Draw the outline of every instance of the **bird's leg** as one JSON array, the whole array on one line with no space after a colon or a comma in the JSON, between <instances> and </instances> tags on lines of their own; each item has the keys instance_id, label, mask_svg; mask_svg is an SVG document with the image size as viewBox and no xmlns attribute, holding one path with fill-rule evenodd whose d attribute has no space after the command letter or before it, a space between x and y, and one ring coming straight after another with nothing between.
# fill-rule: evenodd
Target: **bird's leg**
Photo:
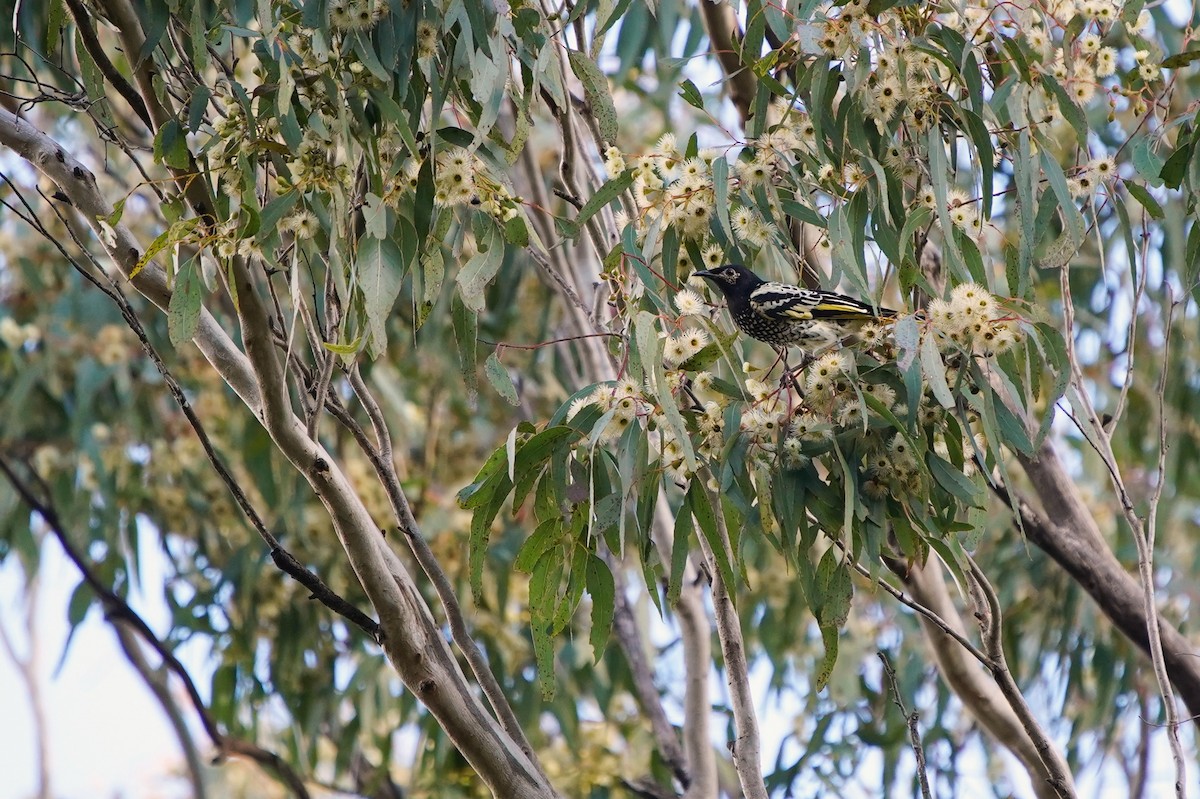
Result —
<instances>
[{"instance_id":1,"label":"bird's leg","mask_svg":"<svg viewBox=\"0 0 1200 799\"><path fill-rule=\"evenodd\" d=\"M795 390L796 394L802 396L803 392L795 376L807 365L807 359L802 359L802 364L798 367L794 369L790 367L787 359L786 348L781 347L777 349L784 366L780 381L780 386L781 390L789 387ZM791 409L791 393L789 390L789 414Z\"/></svg>"}]
</instances>

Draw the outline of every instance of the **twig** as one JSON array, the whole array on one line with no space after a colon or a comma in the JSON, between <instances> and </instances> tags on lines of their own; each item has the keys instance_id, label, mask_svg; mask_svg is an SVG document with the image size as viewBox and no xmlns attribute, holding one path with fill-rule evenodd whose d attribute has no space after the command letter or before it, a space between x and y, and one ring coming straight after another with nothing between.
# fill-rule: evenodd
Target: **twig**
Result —
<instances>
[{"instance_id":1,"label":"twig","mask_svg":"<svg viewBox=\"0 0 1200 799\"><path fill-rule=\"evenodd\" d=\"M603 554L615 581L614 600L613 633L630 669L637 699L650 722L651 729L660 753L668 766L685 789L690 785L691 780L683 750L667 717L654 682L653 670L647 661L643 649L643 641L627 597L627 582L620 562L605 546Z\"/></svg>"},{"instance_id":2,"label":"twig","mask_svg":"<svg viewBox=\"0 0 1200 799\"><path fill-rule=\"evenodd\" d=\"M176 698L170 691L168 673L161 667L154 667L144 655L138 643L137 635L122 619L111 620L120 646L126 657L148 687L162 708L174 731L184 755L192 792L192 799L205 799L207 792L203 776L203 767L194 737L186 722L185 715Z\"/></svg>"},{"instance_id":3,"label":"twig","mask_svg":"<svg viewBox=\"0 0 1200 799\"><path fill-rule=\"evenodd\" d=\"M373 466L389 500L406 544L435 589L450 625L452 639L466 658L472 672L503 728L522 749L540 771L540 764L509 702L482 652L469 631L457 594L421 531L394 467L393 443L382 410L362 379L356 363L347 371L351 386L370 419L377 444L373 446L358 423L340 408L334 412L335 417L349 430Z\"/></svg>"},{"instance_id":4,"label":"twig","mask_svg":"<svg viewBox=\"0 0 1200 799\"><path fill-rule=\"evenodd\" d=\"M926 760L918 728L919 714L915 709L910 715L904 706L897 682L895 671L886 653L881 650L876 653L881 661L887 681L892 693L894 702L904 717L909 731L910 741L915 755L917 774L922 796L926 799L932 799L926 768Z\"/></svg>"},{"instance_id":5,"label":"twig","mask_svg":"<svg viewBox=\"0 0 1200 799\"><path fill-rule=\"evenodd\" d=\"M725 663L726 676L737 737L730 744L730 751L742 790L747 799L769 799L762 773L760 759L761 746L758 722L749 680L749 672L740 622L730 593L732 587L726 585L714 553L703 535L698 537L712 576L712 601L717 631ZM730 541L720 498L716 493L706 487L705 491L716 521L719 543L725 550L725 556L732 562L734 555L730 548ZM693 479L706 479L701 473Z\"/></svg>"},{"instance_id":6,"label":"twig","mask_svg":"<svg viewBox=\"0 0 1200 799\"><path fill-rule=\"evenodd\" d=\"M1108 470L1125 518L1131 529L1138 554L1138 563L1149 650L1168 728L1168 735L1175 767L1175 794L1178 799L1186 797L1186 767L1178 732L1179 721L1172 684L1165 664L1153 573L1153 549L1157 511L1163 485L1167 444L1165 425L1165 392L1168 369L1169 346L1174 307L1169 287L1166 326L1164 333L1164 365L1160 375L1157 394L1159 402L1159 468L1158 481L1146 520L1139 516L1121 474L1119 465L1112 449L1110 433L1101 422L1088 394L1084 389L1085 382L1075 353L1073 330L1074 310L1070 292L1069 269L1065 267L1059 272L1064 311L1065 341L1072 382L1079 403L1096 433L1093 446Z\"/></svg>"},{"instance_id":7,"label":"twig","mask_svg":"<svg viewBox=\"0 0 1200 799\"><path fill-rule=\"evenodd\" d=\"M982 664L990 669L992 665L990 658L933 610L906 595L901 591L883 580L876 580L869 569L856 561L850 559L851 566L861 575L882 588L900 602L921 615L945 634L953 639ZM833 542L845 551L844 545L839 541Z\"/></svg>"},{"instance_id":8,"label":"twig","mask_svg":"<svg viewBox=\"0 0 1200 799\"><path fill-rule=\"evenodd\" d=\"M185 668L168 647L162 643L141 617L118 595L101 582L88 562L67 535L54 508L38 499L31 489L16 473L4 456L0 456L0 469L23 501L39 515L103 606L110 622L122 621L134 630L155 652L162 660L163 664L182 681L190 703L199 716L206 733L221 754L240 754L274 770L299 799L309 799L308 791L298 774L276 754L253 744L228 737L219 729L209 713L194 682Z\"/></svg>"},{"instance_id":9,"label":"twig","mask_svg":"<svg viewBox=\"0 0 1200 799\"><path fill-rule=\"evenodd\" d=\"M1178 799L1183 799L1186 794L1186 763L1179 735L1179 720L1172 686L1165 665L1158 622L1154 580L1153 557L1157 525L1157 517L1165 482L1167 449L1166 410L1165 394L1170 365L1169 359L1173 317L1175 308L1172 289L1168 283L1166 287L1167 310L1163 336L1163 363L1157 387L1159 426L1159 449L1157 463L1157 479L1149 504L1145 527L1140 531L1135 528L1135 539L1138 532L1144 534L1145 542L1139 542L1139 569L1150 626L1148 630L1156 676L1159 680L1164 705L1167 733L1175 769L1175 792Z\"/></svg>"},{"instance_id":10,"label":"twig","mask_svg":"<svg viewBox=\"0 0 1200 799\"><path fill-rule=\"evenodd\" d=\"M1047 779L1051 786L1062 799L1076 799L1076 794L1071 773L1065 761L1034 716L1012 675L1005 658L1002 641L1002 611L994 589L974 560L967 556L971 588L982 598L984 605L977 613L979 619L985 650L991 663L990 669L997 684L1032 741L1048 773Z\"/></svg>"}]
</instances>

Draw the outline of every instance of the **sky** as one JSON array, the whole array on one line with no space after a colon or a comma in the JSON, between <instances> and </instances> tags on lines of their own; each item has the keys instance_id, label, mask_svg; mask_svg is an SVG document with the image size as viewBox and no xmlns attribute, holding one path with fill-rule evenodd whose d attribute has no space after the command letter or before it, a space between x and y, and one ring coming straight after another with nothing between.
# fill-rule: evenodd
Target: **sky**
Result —
<instances>
[{"instance_id":1,"label":"sky","mask_svg":"<svg viewBox=\"0 0 1200 799\"><path fill-rule=\"evenodd\" d=\"M43 566L36 620L39 640L40 677L50 736L51 785L56 797L138 798L187 796L181 781L169 777L169 771L180 756L176 737L159 705L128 663L111 628L95 605L76 632L61 668L57 669L68 632L67 603L81 577L54 542L43 546ZM32 716L25 687L9 657L0 656L0 799L26 799L34 793L36 781ZM0 619L21 656L28 652L21 602L23 582L15 557L0 566ZM156 608L136 591L132 601L152 627L161 632L167 617L164 604ZM143 558L148 586L156 583L157 558ZM202 666L202 659L183 653L185 659Z\"/></svg>"}]
</instances>

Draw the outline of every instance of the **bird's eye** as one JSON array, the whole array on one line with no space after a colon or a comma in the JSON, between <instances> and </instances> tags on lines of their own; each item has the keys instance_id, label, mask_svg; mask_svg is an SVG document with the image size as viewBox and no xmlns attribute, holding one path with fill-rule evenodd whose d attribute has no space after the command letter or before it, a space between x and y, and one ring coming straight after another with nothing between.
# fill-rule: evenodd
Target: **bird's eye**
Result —
<instances>
[{"instance_id":1,"label":"bird's eye","mask_svg":"<svg viewBox=\"0 0 1200 799\"><path fill-rule=\"evenodd\" d=\"M724 272L724 278L732 282L736 281L737 277L736 271L732 269L726 269Z\"/></svg>"}]
</instances>

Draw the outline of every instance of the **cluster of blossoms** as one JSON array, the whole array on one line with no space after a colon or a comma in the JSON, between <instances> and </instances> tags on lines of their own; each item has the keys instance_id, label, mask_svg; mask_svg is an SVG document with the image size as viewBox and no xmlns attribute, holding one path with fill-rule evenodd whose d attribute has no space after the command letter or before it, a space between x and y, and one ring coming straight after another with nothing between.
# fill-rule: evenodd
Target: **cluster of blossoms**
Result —
<instances>
[{"instance_id":1,"label":"cluster of blossoms","mask_svg":"<svg viewBox=\"0 0 1200 799\"><path fill-rule=\"evenodd\" d=\"M336 30L348 32L369 30L384 16L388 13L388 4L383 0L330 0L327 7L327 12L331 26Z\"/></svg>"},{"instance_id":2,"label":"cluster of blossoms","mask_svg":"<svg viewBox=\"0 0 1200 799\"><path fill-rule=\"evenodd\" d=\"M483 160L470 151L457 147L452 147L438 154L434 161L434 203L442 207L469 205L475 206L502 223L518 216L521 199L513 194L506 186L493 178ZM385 194L385 200L392 204L402 195L416 190L423 161L411 158L404 166L397 177L389 182Z\"/></svg>"},{"instance_id":3,"label":"cluster of blossoms","mask_svg":"<svg viewBox=\"0 0 1200 799\"><path fill-rule=\"evenodd\" d=\"M337 187L344 189L349 187L351 176L349 168L337 158L335 149L332 142L324 137L313 127L305 131L296 157L287 163L291 174L291 185L300 192L318 191L327 192Z\"/></svg>"},{"instance_id":4,"label":"cluster of blossoms","mask_svg":"<svg viewBox=\"0 0 1200 799\"><path fill-rule=\"evenodd\" d=\"M986 289L973 282L954 287L949 299L936 299L930 302L927 314L930 329L940 349L959 349L986 356L999 355L1019 343L1022 335L1016 319L999 308L992 294Z\"/></svg>"},{"instance_id":5,"label":"cluster of blossoms","mask_svg":"<svg viewBox=\"0 0 1200 799\"><path fill-rule=\"evenodd\" d=\"M1094 159L1078 171L1073 177L1068 180L1068 186L1073 196L1077 199L1090 199L1100 186L1115 179L1118 175L1116 162L1110 155Z\"/></svg>"},{"instance_id":6,"label":"cluster of blossoms","mask_svg":"<svg viewBox=\"0 0 1200 799\"><path fill-rule=\"evenodd\" d=\"M983 218L978 203L965 192L959 189L951 189L947 194L945 206L947 216L952 226L977 238L983 230ZM933 188L927 186L918 193L918 200L921 205L935 212L939 211L936 193ZM941 217L935 217L935 222L939 221Z\"/></svg>"},{"instance_id":7,"label":"cluster of blossoms","mask_svg":"<svg viewBox=\"0 0 1200 799\"><path fill-rule=\"evenodd\" d=\"M8 348L12 350L20 350L28 346L35 346L41 339L41 330L34 324L20 324L11 317L4 317L0 322L0 341Z\"/></svg>"},{"instance_id":8,"label":"cluster of blossoms","mask_svg":"<svg viewBox=\"0 0 1200 799\"><path fill-rule=\"evenodd\" d=\"M841 469L831 453L835 437L841 441L841 450L858 452L857 465L865 494L877 500L889 496L902 500L926 491L927 473L921 462L921 442L928 441L934 453L948 462L951 458L948 436L958 438L960 426L946 424L946 411L929 396L919 398L915 419L921 432L915 436L897 431L875 410L874 401L896 418L908 417L908 405L898 400L897 391L883 379L870 378L860 374L851 350L829 353L810 364L796 380L804 385L801 390L775 388L750 377L744 382L751 401L741 415L741 432L750 439L750 463L759 468L802 468L818 462L824 474L838 475ZM985 442L980 433L971 431L958 442L957 451L963 454L963 471L968 477L976 471L975 454L984 451ZM743 369L753 374L756 370L747 363ZM969 416L967 422L972 425L978 420Z\"/></svg>"},{"instance_id":9,"label":"cluster of blossoms","mask_svg":"<svg viewBox=\"0 0 1200 799\"><path fill-rule=\"evenodd\" d=\"M669 368L676 368L698 353L709 343L710 337L707 330L697 327L688 327L677 333L667 336L664 348L664 361Z\"/></svg>"},{"instance_id":10,"label":"cluster of blossoms","mask_svg":"<svg viewBox=\"0 0 1200 799\"><path fill-rule=\"evenodd\" d=\"M634 195L639 213L638 229L660 220L663 225L674 223L684 237L696 240L707 235L715 208L715 195L711 167L715 153L705 152L686 159L679 150L675 136L669 133L662 136L649 154L638 157L634 165ZM624 156L617 147L609 147L605 154L605 170L612 177L627 169ZM622 227L627 220L617 220Z\"/></svg>"},{"instance_id":11,"label":"cluster of blossoms","mask_svg":"<svg viewBox=\"0 0 1200 799\"><path fill-rule=\"evenodd\" d=\"M310 240L320 231L320 224L318 219L312 211L305 209L301 209L284 218L280 223L279 228L281 232L293 234L297 240Z\"/></svg>"}]
</instances>

